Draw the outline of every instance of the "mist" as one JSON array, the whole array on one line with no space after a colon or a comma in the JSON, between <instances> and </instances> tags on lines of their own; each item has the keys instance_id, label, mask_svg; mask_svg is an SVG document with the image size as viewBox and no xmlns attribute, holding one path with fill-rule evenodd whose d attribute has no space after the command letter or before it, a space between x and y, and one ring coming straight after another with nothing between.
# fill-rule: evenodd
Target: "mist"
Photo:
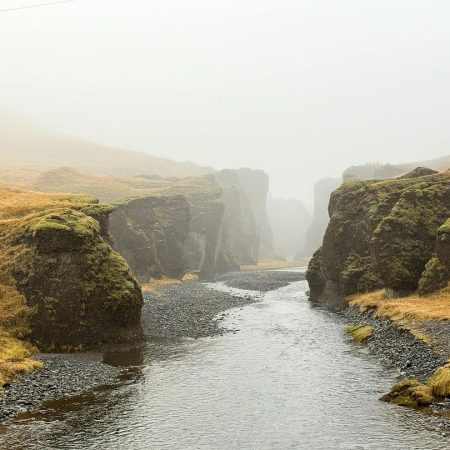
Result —
<instances>
[{"instance_id":1,"label":"mist","mask_svg":"<svg viewBox=\"0 0 450 450\"><path fill-rule=\"evenodd\" d=\"M447 83L450 75L448 16L450 4L444 1L397 0L293 1L242 1L170 0L163 2L81 0L70 3L0 13L1 61L1 107L12 113L27 117L51 129L116 147L219 168L253 167L265 170L271 177L271 191L274 196L299 198L311 205L314 181L326 177L338 177L349 165L377 161L394 163L427 159L448 153L449 137L447 118L450 111L450 91ZM2 2L2 9L34 4L38 2L10 0Z\"/></svg>"}]
</instances>

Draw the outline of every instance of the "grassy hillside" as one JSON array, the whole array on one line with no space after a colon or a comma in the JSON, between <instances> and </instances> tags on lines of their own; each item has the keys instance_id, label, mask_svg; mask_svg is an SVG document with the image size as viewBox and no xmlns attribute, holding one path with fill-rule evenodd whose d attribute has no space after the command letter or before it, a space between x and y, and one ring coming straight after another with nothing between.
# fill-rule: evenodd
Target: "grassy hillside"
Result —
<instances>
[{"instance_id":1,"label":"grassy hillside","mask_svg":"<svg viewBox=\"0 0 450 450\"><path fill-rule=\"evenodd\" d=\"M21 119L13 118L0 113L0 145L2 158L0 164L11 172L14 167L20 167L20 170L43 171L63 166L69 166L79 170L98 175L121 176L135 176L141 174L165 177L178 177L197 176L212 172L211 168L200 167L190 162L177 162L167 159L155 157L147 154L108 147L91 141L51 132L32 123Z\"/></svg>"},{"instance_id":2,"label":"grassy hillside","mask_svg":"<svg viewBox=\"0 0 450 450\"><path fill-rule=\"evenodd\" d=\"M110 202L125 199L148 196L163 196L183 195L188 196L206 195L216 197L220 196L221 190L209 177L196 177L168 180L142 176L136 177L120 177L94 176L81 173L71 168L60 168L40 174L28 187L38 191L51 192L65 192L77 194L92 194L101 201Z\"/></svg>"},{"instance_id":3,"label":"grassy hillside","mask_svg":"<svg viewBox=\"0 0 450 450\"><path fill-rule=\"evenodd\" d=\"M445 155L445 156L438 158L416 162L397 164L390 164L372 163L356 166L352 166L345 170L343 174L343 180L352 178L365 179L371 179L392 178L400 176L409 172L417 167L425 167L435 170L439 172L443 172L450 168L450 155Z\"/></svg>"}]
</instances>

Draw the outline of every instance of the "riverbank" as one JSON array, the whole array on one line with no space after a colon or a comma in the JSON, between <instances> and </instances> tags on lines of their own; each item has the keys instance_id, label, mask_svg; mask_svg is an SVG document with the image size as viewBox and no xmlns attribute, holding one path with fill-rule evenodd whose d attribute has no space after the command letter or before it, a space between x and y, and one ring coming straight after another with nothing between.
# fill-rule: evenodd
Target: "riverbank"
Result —
<instances>
[{"instance_id":1,"label":"riverbank","mask_svg":"<svg viewBox=\"0 0 450 450\"><path fill-rule=\"evenodd\" d=\"M5 385L3 391L0 395L0 423L6 424L12 420L15 415L39 408L44 402L61 398L77 396L97 386L112 383L120 373L120 369L104 364L99 360L90 360L82 355L60 354L40 354L35 358L42 362L42 368L20 377L15 381Z\"/></svg>"},{"instance_id":2,"label":"riverbank","mask_svg":"<svg viewBox=\"0 0 450 450\"><path fill-rule=\"evenodd\" d=\"M450 424L448 420L450 413L450 394L448 362L450 357L450 331L448 321L448 306L449 300L448 287L426 297L419 297L413 294L409 296L395 299L388 299L382 290L348 297L348 306L342 313L352 323L367 325L370 329L369 337L363 341L371 351L399 370L398 383L382 399L404 406L417 407L426 413L432 413L443 419L439 426L450 433ZM421 393L427 394L425 405L417 401L417 397ZM410 385L419 386L416 393L407 390ZM401 386L407 386L402 392Z\"/></svg>"}]
</instances>

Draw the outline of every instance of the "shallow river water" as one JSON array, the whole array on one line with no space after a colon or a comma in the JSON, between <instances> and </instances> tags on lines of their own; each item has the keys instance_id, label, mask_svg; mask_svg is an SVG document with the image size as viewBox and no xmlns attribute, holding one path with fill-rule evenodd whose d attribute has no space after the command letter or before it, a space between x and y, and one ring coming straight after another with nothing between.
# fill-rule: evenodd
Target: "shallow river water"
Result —
<instances>
[{"instance_id":1,"label":"shallow river water","mask_svg":"<svg viewBox=\"0 0 450 450\"><path fill-rule=\"evenodd\" d=\"M305 296L306 282L302 281L266 294L262 302L231 311L224 325L240 331L222 336L197 340L171 341L152 341L131 352L105 354L105 362L134 365L123 381L81 397L52 403L40 413L24 418L0 435L0 449L7 449L255 449L450 449L450 437L442 437L431 417L406 409L390 405L377 400L395 380L397 372L386 367L363 347L352 342L343 332L344 324L338 316L311 306Z\"/></svg>"}]
</instances>

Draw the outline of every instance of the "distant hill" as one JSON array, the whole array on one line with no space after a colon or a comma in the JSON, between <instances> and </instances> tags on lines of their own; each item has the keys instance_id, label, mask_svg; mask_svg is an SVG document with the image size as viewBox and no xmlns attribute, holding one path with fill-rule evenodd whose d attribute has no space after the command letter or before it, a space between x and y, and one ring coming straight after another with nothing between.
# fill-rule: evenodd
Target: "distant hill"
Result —
<instances>
[{"instance_id":1,"label":"distant hill","mask_svg":"<svg viewBox=\"0 0 450 450\"><path fill-rule=\"evenodd\" d=\"M36 191L60 193L92 194L102 202L111 202L126 198L148 196L161 196L184 195L188 197L206 194L220 197L221 189L207 177L191 177L176 179L164 179L148 177L143 175L135 177L118 177L89 175L68 167L63 167L40 173L28 186Z\"/></svg>"},{"instance_id":2,"label":"distant hill","mask_svg":"<svg viewBox=\"0 0 450 450\"><path fill-rule=\"evenodd\" d=\"M424 167L436 170L442 172L450 168L450 154L442 157L434 159L410 163L396 164L367 163L367 164L356 166L352 166L345 170L343 174L343 180L354 178L361 179L380 179L397 177L409 172L417 167Z\"/></svg>"},{"instance_id":3,"label":"distant hill","mask_svg":"<svg viewBox=\"0 0 450 450\"><path fill-rule=\"evenodd\" d=\"M213 172L212 168L199 166L191 162L178 162L163 158L156 157L143 153L113 148L90 141L66 135L51 132L29 121L12 117L0 112L0 163L2 167L7 166L11 177L14 178L13 167L19 167L30 171L44 171L64 166L69 166L77 170L97 175L124 176L148 175L166 177L182 177L199 176Z\"/></svg>"}]
</instances>

